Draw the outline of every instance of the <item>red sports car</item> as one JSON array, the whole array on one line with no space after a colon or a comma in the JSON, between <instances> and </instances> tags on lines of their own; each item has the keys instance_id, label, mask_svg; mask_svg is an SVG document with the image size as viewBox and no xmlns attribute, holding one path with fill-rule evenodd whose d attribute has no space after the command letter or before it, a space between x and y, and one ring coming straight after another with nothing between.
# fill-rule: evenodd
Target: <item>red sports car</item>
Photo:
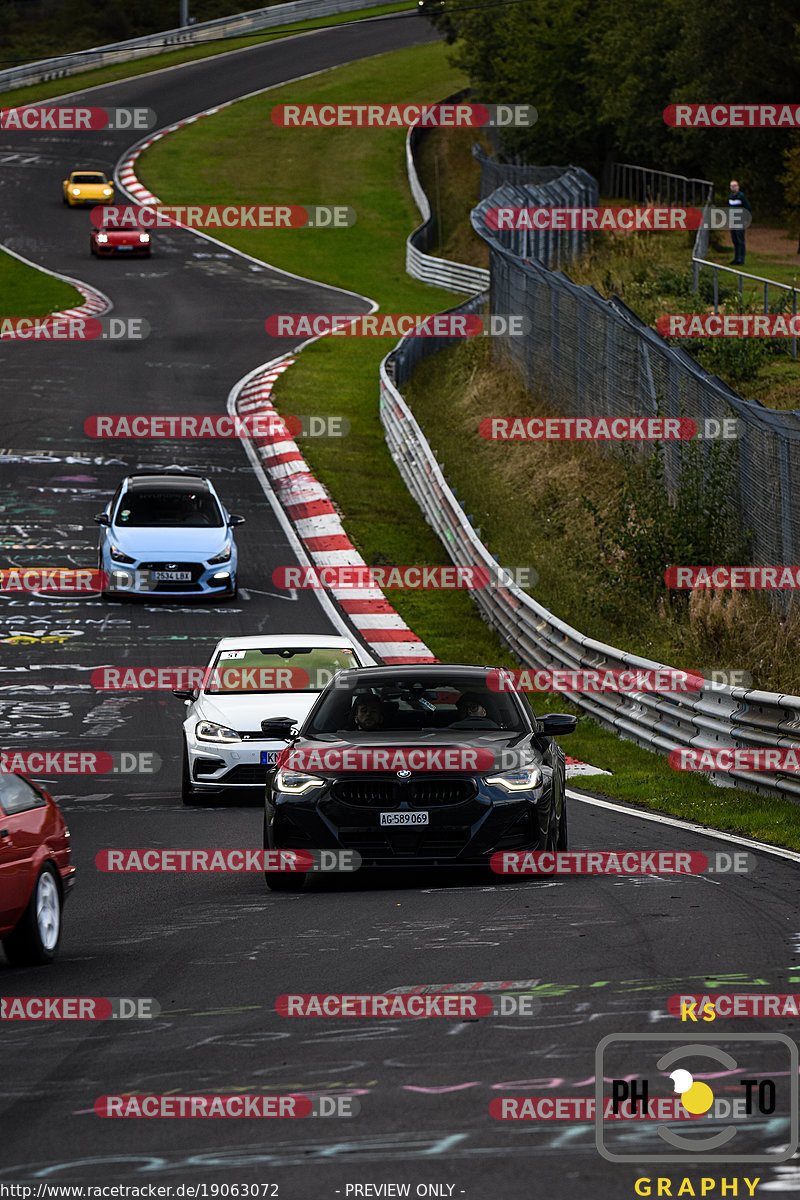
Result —
<instances>
[{"instance_id":1,"label":"red sports car","mask_svg":"<svg viewBox=\"0 0 800 1200\"><path fill-rule=\"evenodd\" d=\"M60 940L63 903L74 882L75 870L70 861L70 835L63 817L55 801L46 791L19 774L1 773L0 778L0 940L11 965L45 964L54 961Z\"/></svg>"},{"instance_id":2,"label":"red sports car","mask_svg":"<svg viewBox=\"0 0 800 1200\"><path fill-rule=\"evenodd\" d=\"M146 230L136 227L131 228L107 228L91 229L90 242L91 253L96 256L108 256L118 254L125 254L143 256L149 256L151 251L151 240L150 235Z\"/></svg>"}]
</instances>

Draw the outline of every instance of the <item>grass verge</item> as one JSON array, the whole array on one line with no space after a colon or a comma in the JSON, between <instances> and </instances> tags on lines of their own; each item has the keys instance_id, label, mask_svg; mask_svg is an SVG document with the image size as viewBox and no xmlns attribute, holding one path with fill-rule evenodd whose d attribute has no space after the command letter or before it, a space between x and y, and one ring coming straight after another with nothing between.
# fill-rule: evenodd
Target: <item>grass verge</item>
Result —
<instances>
[{"instance_id":1,"label":"grass verge","mask_svg":"<svg viewBox=\"0 0 800 1200\"><path fill-rule=\"evenodd\" d=\"M308 231L224 232L219 239L289 270L370 294L388 312L432 312L454 302L449 294L417 284L404 274L405 238L418 219L405 179L402 132L393 131L305 131L288 138L271 131L268 150L259 136L267 110L264 98L254 98L156 144L140 161L140 178L166 203L254 202L267 192L275 202L350 203L358 210L358 222L352 229L309 236ZM343 442L305 441L302 448L313 470L332 493L351 538L368 563L445 563L448 559L406 489L387 452L378 415L378 362L388 348L369 341L324 339L305 350L294 367L279 379L275 396L278 411L342 414L351 422L351 433ZM671 771L665 758L623 741L581 716L577 732L564 742L569 753L615 773L581 781L589 788L618 799L800 849L797 807L714 786L696 775ZM436 46L401 52L331 72L303 86L305 101L374 100L391 94L407 101L439 99L463 85L463 78L446 65L446 48ZM442 661L514 665L511 656L481 619L466 593L392 592L387 597ZM506 479L504 489L490 488L482 468L472 474L481 493L474 511L483 513L489 493L505 505L496 522L513 536L537 483ZM440 377L428 393L435 432L431 441L442 450L439 418L457 407L459 386L448 391ZM269 105L297 100L297 89L290 86L270 93ZM461 445L457 443L443 454L449 469L461 469ZM570 708L554 696L536 702L538 712ZM530 548L519 544L508 562L529 563ZM581 611L577 590L572 607L564 614L580 625ZM575 487L574 469L565 471L565 491ZM557 531L550 529L550 552Z\"/></svg>"},{"instance_id":2,"label":"grass verge","mask_svg":"<svg viewBox=\"0 0 800 1200\"><path fill-rule=\"evenodd\" d=\"M38 317L72 308L83 303L83 297L73 286L21 262L12 255L4 251L0 256L0 293L3 297L4 315L16 317Z\"/></svg>"}]
</instances>

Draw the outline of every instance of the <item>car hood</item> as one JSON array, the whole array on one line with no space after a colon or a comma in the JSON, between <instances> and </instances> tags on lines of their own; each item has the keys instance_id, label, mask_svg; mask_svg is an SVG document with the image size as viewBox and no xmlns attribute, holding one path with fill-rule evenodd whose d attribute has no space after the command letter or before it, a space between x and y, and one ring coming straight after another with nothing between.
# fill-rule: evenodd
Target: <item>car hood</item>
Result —
<instances>
[{"instance_id":1,"label":"car hood","mask_svg":"<svg viewBox=\"0 0 800 1200\"><path fill-rule=\"evenodd\" d=\"M207 528L184 528L179 526L163 527L122 527L114 525L109 528L111 540L123 550L137 557L153 557L165 561L178 561L183 555L210 557L222 551L229 537L227 529L223 527Z\"/></svg>"},{"instance_id":2,"label":"car hood","mask_svg":"<svg viewBox=\"0 0 800 1200\"><path fill-rule=\"evenodd\" d=\"M195 704L194 715L198 720L209 720L242 732L259 730L262 721L268 718L284 716L294 718L300 725L318 696L318 692L277 692L265 694L203 694ZM280 739L264 739L271 741L280 741Z\"/></svg>"},{"instance_id":3,"label":"car hood","mask_svg":"<svg viewBox=\"0 0 800 1200\"><path fill-rule=\"evenodd\" d=\"M491 752L495 759L495 765L472 769L447 769L447 774L483 774L490 770L509 769L522 758L524 762L542 764L541 755L529 734L522 735L507 731L462 731L443 729L422 732L400 731L389 733L363 733L352 736L346 733L320 735L314 738L299 738L290 749L304 753L332 751L387 749L391 750L406 749L454 750L461 751L475 750ZM329 772L318 766L314 766L314 774L335 776L339 772Z\"/></svg>"}]
</instances>

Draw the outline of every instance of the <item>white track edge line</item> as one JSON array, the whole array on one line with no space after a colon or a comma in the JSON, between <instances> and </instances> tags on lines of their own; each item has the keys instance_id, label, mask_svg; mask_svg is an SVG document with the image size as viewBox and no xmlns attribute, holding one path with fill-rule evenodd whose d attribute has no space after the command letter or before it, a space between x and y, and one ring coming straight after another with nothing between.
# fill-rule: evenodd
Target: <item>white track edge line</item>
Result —
<instances>
[{"instance_id":1,"label":"white track edge line","mask_svg":"<svg viewBox=\"0 0 800 1200\"><path fill-rule=\"evenodd\" d=\"M707 837L745 846L763 853L767 853L800 864L800 853L745 837L703 826L664 814L657 814L617 804L580 793L568 788L565 794L571 799L598 807L609 809L622 814L649 821L668 825Z\"/></svg>"}]
</instances>

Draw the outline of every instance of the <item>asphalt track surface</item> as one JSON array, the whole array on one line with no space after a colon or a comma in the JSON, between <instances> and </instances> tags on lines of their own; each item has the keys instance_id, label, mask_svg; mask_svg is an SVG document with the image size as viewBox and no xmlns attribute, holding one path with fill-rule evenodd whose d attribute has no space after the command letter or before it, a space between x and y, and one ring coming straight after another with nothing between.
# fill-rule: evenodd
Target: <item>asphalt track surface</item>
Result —
<instances>
[{"instance_id":1,"label":"asphalt track surface","mask_svg":"<svg viewBox=\"0 0 800 1200\"><path fill-rule=\"evenodd\" d=\"M411 1185L408 1194L485 1198L629 1196L639 1177L691 1178L760 1177L759 1192L796 1190L797 1166L616 1164L599 1156L591 1122L500 1122L489 1116L489 1102L503 1096L592 1096L596 1045L605 1034L686 1032L666 1008L673 992L793 990L800 984L797 867L762 853L751 877L573 877L499 882L485 876L419 875L316 880L303 895L269 894L259 874L102 874L93 865L96 851L110 847L258 847L262 815L257 805L184 809L178 796L180 701L159 693L98 693L88 680L95 665L196 665L221 635L331 628L314 595L275 593L269 574L291 551L238 441L160 446L149 453L133 444L89 442L81 427L89 411L221 413L233 382L281 350L262 333L265 312L337 309L336 295L240 260L181 230L159 232L157 257L131 264L90 260L86 217L61 207L59 183L73 163L110 170L129 143L125 135L2 135L0 200L5 244L43 265L94 284L113 298L115 316L146 316L154 331L143 345L3 343L2 565L94 565L96 527L90 522L126 469L176 462L210 472L227 505L249 520L239 533L242 598L220 606L124 604L0 595L0 731L6 748L156 751L164 762L158 774L50 780L69 821L79 880L67 907L60 957L53 967L17 971L0 963L1 995L155 997L162 1010L157 1020L90 1023L29 1022L0 1025L0 1183L172 1186L257 1184L260 1194L296 1198L403 1194L380 1185ZM412 16L302 37L92 91L92 104L152 106L162 126L220 101L315 70L430 39L429 27ZM539 1015L454 1019L283 1018L274 1009L280 993L375 993L423 985L481 985L492 992L515 981L536 981L542 1005ZM97 1096L136 1093L322 1093L359 1098L360 1115L300 1120L103 1120L92 1111ZM714 841L574 800L569 811L572 848L709 851ZM755 1042L737 1048L738 1069L711 1080L718 1096L741 1096L740 1077L788 1077L778 1050ZM765 1152L787 1140L786 1123L755 1114L736 1136L749 1152ZM701 1028L711 1042L731 1032L793 1032L797 1021L721 1020ZM653 1080L652 1056L628 1044L619 1073ZM637 1125L615 1146L631 1154L657 1151L653 1135Z\"/></svg>"}]
</instances>

